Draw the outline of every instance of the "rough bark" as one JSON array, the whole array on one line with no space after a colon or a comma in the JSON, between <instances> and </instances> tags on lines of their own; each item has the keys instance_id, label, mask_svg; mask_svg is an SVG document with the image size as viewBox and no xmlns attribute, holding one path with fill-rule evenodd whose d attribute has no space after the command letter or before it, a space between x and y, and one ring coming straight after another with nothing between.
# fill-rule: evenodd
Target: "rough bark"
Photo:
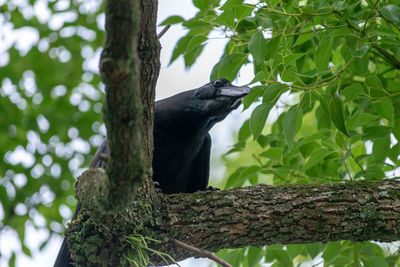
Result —
<instances>
[{"instance_id":1,"label":"rough bark","mask_svg":"<svg viewBox=\"0 0 400 267\"><path fill-rule=\"evenodd\" d=\"M125 0L117 1L109 0L105 2L106 24L106 40L100 62L100 72L106 87L106 97L104 105L104 120L107 130L107 139L110 150L110 158L107 165L107 173L109 183L101 183L108 185L101 190L102 205L105 209L113 210L122 208L133 199L134 193L137 187L142 184L146 168L141 130L143 126L143 107L140 97L140 87L139 64L137 49L137 37L140 21L139 0Z\"/></svg>"},{"instance_id":2,"label":"rough bark","mask_svg":"<svg viewBox=\"0 0 400 267\"><path fill-rule=\"evenodd\" d=\"M90 181L90 185L95 187L87 192L96 195L90 197L93 206L113 211L123 208L134 199L137 188L142 185L143 181L147 178L144 188L144 192L151 192L146 188L151 188L151 166L153 146L153 126L155 87L159 72L160 64L159 60L160 46L157 39L156 28L157 1L148 1L130 0L116 1L108 0L105 5L107 37L100 61L100 71L106 87L106 98L104 106L104 120L107 130L107 140L110 150L110 155L107 164L107 176L95 176L101 180Z\"/></svg>"},{"instance_id":3,"label":"rough bark","mask_svg":"<svg viewBox=\"0 0 400 267\"><path fill-rule=\"evenodd\" d=\"M146 155L147 163L147 167L149 167L152 161L153 153L153 130L154 112L155 90L160 68L160 44L157 38L156 24L157 20L157 13L158 1L154 0L142 0L140 4L141 6L141 21L138 36L138 52L141 64L140 65L140 78L141 98L144 108L144 112L143 116L144 124L142 128L142 133L144 145L144 152Z\"/></svg>"},{"instance_id":4,"label":"rough bark","mask_svg":"<svg viewBox=\"0 0 400 267\"><path fill-rule=\"evenodd\" d=\"M147 202L147 199L138 199L123 213L111 216L100 214L93 215L85 212L80 219L74 222L68 232L75 257L81 265L88 266L102 262L107 258L107 264L119 264L124 255L130 248L123 236L135 233L165 241L162 245L154 245L155 249L168 253L178 261L193 256L190 252L177 248L169 239L174 238L200 248L213 251L225 248L237 248L247 246L261 246L270 244L323 242L343 240L366 241L364 240L391 241L400 240L400 181L385 181L377 183L361 182L336 184L309 185L291 185L269 186L264 185L221 191L200 192L191 194L160 195L161 205ZM82 246L87 247L92 246L92 250L85 250L86 255L82 255ZM153 255L152 261L161 264L161 260Z\"/></svg>"}]
</instances>

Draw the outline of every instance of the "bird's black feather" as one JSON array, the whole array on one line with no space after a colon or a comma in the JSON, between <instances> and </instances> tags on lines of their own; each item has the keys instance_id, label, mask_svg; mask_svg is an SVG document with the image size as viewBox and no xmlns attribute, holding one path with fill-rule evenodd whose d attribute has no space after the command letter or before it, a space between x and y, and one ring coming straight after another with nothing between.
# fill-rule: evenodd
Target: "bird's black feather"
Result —
<instances>
[{"instance_id":1,"label":"bird's black feather","mask_svg":"<svg viewBox=\"0 0 400 267\"><path fill-rule=\"evenodd\" d=\"M156 102L155 106L154 133L153 176L153 180L158 183L161 190L164 194L181 193L188 193L205 190L208 184L209 174L211 139L208 133L214 124L224 119L229 113L240 105L240 99L251 91L248 87L238 87L233 85L225 79L219 79L196 89L190 90ZM59 267L72 266L69 249L64 239L54 266ZM106 162L100 158L100 154L107 154L109 149L105 141L95 154L90 167L105 168ZM80 207L79 202L72 219L77 217Z\"/></svg>"}]
</instances>

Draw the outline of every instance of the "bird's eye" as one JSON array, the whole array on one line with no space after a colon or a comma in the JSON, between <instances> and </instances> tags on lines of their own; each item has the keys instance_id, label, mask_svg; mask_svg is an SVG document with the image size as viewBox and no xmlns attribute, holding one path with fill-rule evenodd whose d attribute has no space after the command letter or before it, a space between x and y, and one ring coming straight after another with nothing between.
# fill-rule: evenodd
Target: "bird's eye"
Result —
<instances>
[{"instance_id":1,"label":"bird's eye","mask_svg":"<svg viewBox=\"0 0 400 267\"><path fill-rule=\"evenodd\" d=\"M218 80L214 81L213 85L216 87L222 87L224 84L225 83L221 80Z\"/></svg>"}]
</instances>

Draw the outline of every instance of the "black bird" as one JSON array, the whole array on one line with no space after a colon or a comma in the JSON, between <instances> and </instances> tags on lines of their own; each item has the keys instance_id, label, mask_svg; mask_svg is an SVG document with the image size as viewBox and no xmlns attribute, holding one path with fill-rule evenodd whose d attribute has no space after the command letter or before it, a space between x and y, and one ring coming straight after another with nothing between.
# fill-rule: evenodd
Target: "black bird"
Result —
<instances>
[{"instance_id":1,"label":"black bird","mask_svg":"<svg viewBox=\"0 0 400 267\"><path fill-rule=\"evenodd\" d=\"M224 119L228 114L239 106L242 98L250 92L250 88L245 86L240 87L232 85L227 79L219 79L195 89L183 92L155 103L154 133L153 179L158 185L162 192L166 194L181 193L188 193L206 190L208 185L211 141L209 131L214 124ZM72 266L69 250L65 238L53 267ZM105 141L98 150L91 163L91 167L105 167L105 162L98 156L109 151ZM79 202L72 219L77 217L80 207Z\"/></svg>"}]
</instances>

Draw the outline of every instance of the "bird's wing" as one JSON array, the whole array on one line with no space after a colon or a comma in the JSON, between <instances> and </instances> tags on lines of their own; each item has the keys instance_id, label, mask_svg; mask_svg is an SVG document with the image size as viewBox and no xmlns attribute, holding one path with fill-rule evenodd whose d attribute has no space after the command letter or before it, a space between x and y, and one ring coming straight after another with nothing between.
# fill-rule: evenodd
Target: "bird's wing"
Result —
<instances>
[{"instance_id":1,"label":"bird's wing","mask_svg":"<svg viewBox=\"0 0 400 267\"><path fill-rule=\"evenodd\" d=\"M203 191L207 189L209 179L210 165L211 140L211 138L208 133L205 138L202 146L193 163L190 177L185 192L189 193L199 191Z\"/></svg>"}]
</instances>

